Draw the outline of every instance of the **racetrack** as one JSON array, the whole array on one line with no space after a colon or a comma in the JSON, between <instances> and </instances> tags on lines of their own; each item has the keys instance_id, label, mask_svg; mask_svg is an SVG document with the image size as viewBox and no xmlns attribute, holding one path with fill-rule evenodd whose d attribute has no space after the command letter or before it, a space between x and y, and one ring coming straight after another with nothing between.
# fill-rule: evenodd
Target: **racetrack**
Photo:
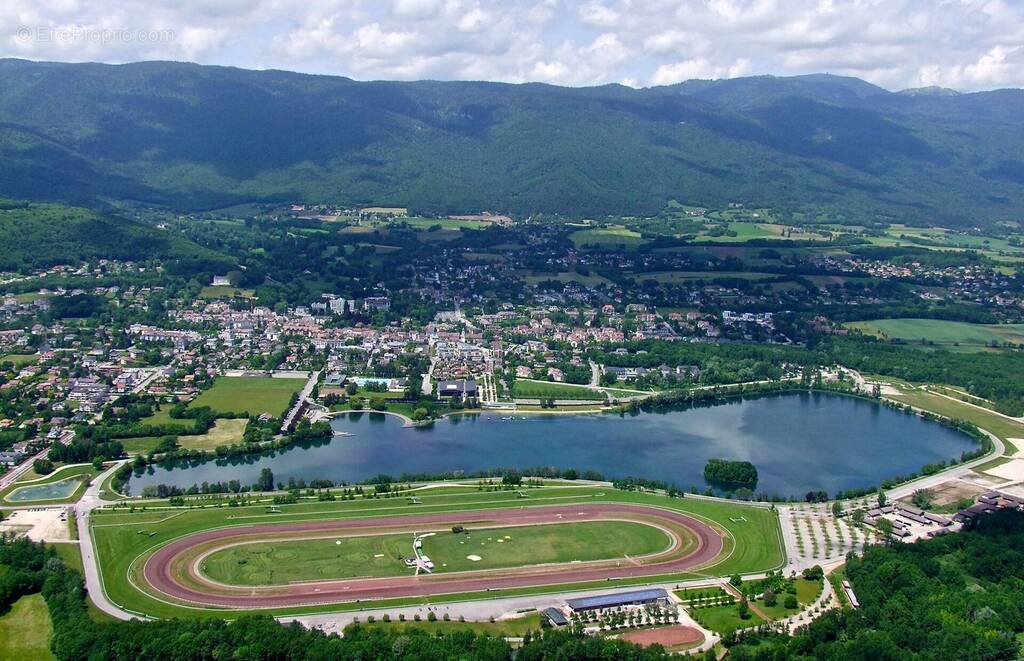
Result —
<instances>
[{"instance_id":1,"label":"racetrack","mask_svg":"<svg viewBox=\"0 0 1024 661\"><path fill-rule=\"evenodd\" d=\"M242 609L284 607L400 597L423 596L596 581L613 578L644 577L688 571L712 562L723 551L723 537L717 530L697 518L671 510L632 504L602 503L430 514L364 519L272 524L218 529L181 537L158 549L144 564L143 575L148 591L177 602ZM668 549L642 557L432 574L316 581L259 587L225 585L211 580L200 572L202 559L220 548L255 541L292 540L328 536L352 536L417 531L442 530L454 525L494 527L567 523L595 520L621 520L647 524L663 529L673 541Z\"/></svg>"}]
</instances>

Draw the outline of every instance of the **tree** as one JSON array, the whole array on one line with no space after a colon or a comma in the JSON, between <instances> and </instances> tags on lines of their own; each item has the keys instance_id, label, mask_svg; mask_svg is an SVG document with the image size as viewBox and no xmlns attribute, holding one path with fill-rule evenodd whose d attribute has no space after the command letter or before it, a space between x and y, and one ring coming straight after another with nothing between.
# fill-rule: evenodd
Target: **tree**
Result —
<instances>
[{"instance_id":1,"label":"tree","mask_svg":"<svg viewBox=\"0 0 1024 661\"><path fill-rule=\"evenodd\" d=\"M257 484L257 489L261 491L274 491L274 479L272 470L266 466L261 471L259 480Z\"/></svg>"},{"instance_id":2,"label":"tree","mask_svg":"<svg viewBox=\"0 0 1024 661\"><path fill-rule=\"evenodd\" d=\"M33 468L34 472L40 475L45 475L51 473L54 469L54 463L46 459L36 459L33 463Z\"/></svg>"},{"instance_id":3,"label":"tree","mask_svg":"<svg viewBox=\"0 0 1024 661\"><path fill-rule=\"evenodd\" d=\"M741 595L737 608L737 612L741 620L745 620L751 618L750 613L748 601L746 595Z\"/></svg>"},{"instance_id":4,"label":"tree","mask_svg":"<svg viewBox=\"0 0 1024 661\"><path fill-rule=\"evenodd\" d=\"M763 599L765 606L775 606L777 603L777 595L773 590L769 588L764 591L763 595Z\"/></svg>"},{"instance_id":5,"label":"tree","mask_svg":"<svg viewBox=\"0 0 1024 661\"><path fill-rule=\"evenodd\" d=\"M740 575L737 573L731 576L729 581L732 586L737 588L741 586L743 581Z\"/></svg>"},{"instance_id":6,"label":"tree","mask_svg":"<svg viewBox=\"0 0 1024 661\"><path fill-rule=\"evenodd\" d=\"M887 501L887 498L883 490L879 488L877 496L877 502L879 507L884 507Z\"/></svg>"},{"instance_id":7,"label":"tree","mask_svg":"<svg viewBox=\"0 0 1024 661\"><path fill-rule=\"evenodd\" d=\"M785 597L783 606L787 609L794 609L798 608L799 604L796 596L791 594Z\"/></svg>"},{"instance_id":8,"label":"tree","mask_svg":"<svg viewBox=\"0 0 1024 661\"><path fill-rule=\"evenodd\" d=\"M843 512L842 501L837 500L832 503L832 513L836 518L840 517Z\"/></svg>"}]
</instances>

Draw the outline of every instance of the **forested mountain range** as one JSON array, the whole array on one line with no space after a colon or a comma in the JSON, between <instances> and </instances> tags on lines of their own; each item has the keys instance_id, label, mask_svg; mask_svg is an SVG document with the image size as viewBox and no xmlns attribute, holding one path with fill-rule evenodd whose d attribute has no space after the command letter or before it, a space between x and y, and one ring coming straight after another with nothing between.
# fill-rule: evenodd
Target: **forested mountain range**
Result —
<instances>
[{"instance_id":1,"label":"forested mountain range","mask_svg":"<svg viewBox=\"0 0 1024 661\"><path fill-rule=\"evenodd\" d=\"M469 212L485 209L521 214L556 213L572 216L655 213L669 200L716 207L732 202L771 207L780 213L858 222L879 220L967 227L1020 218L1024 201L1024 90L956 94L945 90L888 91L857 79L824 75L697 81L640 90L616 85L587 88L469 82L358 82L347 78L160 62L120 65L39 63L0 59L0 196L99 206L121 199L187 211L254 201L291 201L399 205L424 213Z\"/></svg>"}]
</instances>

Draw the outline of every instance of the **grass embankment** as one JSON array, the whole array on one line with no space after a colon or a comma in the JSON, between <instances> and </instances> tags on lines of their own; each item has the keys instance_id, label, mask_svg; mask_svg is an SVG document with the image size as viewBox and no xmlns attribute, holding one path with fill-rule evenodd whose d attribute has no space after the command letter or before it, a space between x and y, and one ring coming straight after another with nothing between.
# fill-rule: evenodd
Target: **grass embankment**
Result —
<instances>
[{"instance_id":1,"label":"grass embankment","mask_svg":"<svg viewBox=\"0 0 1024 661\"><path fill-rule=\"evenodd\" d=\"M90 481L100 473L90 464L74 464L60 467L45 477L26 481L18 480L0 492L0 501L7 505L16 505L20 506L64 504L76 502L86 490ZM79 484L68 496L58 498L22 500L11 500L7 499L15 492L35 487L54 484L66 481L74 481Z\"/></svg>"},{"instance_id":2,"label":"grass embankment","mask_svg":"<svg viewBox=\"0 0 1024 661\"><path fill-rule=\"evenodd\" d=\"M968 421L994 434L1002 440L1006 446L1006 455L1013 455L1019 450L1012 438L1024 438L1024 425L994 412L988 411L966 403L920 389L911 390L903 388L900 394L885 395L890 399L952 418L956 418Z\"/></svg>"},{"instance_id":3,"label":"grass embankment","mask_svg":"<svg viewBox=\"0 0 1024 661\"><path fill-rule=\"evenodd\" d=\"M457 494L447 489L416 491L423 504L411 505L407 498L367 499L319 503L312 502L281 506L281 513L269 513L265 503L240 507L210 507L203 509L168 509L157 511L96 511L91 522L106 593L116 603L133 610L158 617L182 615L224 617L223 609L193 608L167 603L137 589L145 559L162 545L175 538L195 532L239 525L375 517L436 512L468 511L529 505L557 505L591 502L635 502L686 512L708 521L727 533L724 552L714 563L701 569L701 575L726 575L758 572L780 567L784 562L777 513L744 504L693 499L671 499L661 496L596 487L546 487L528 490L525 501L514 491L485 492L461 489ZM440 603L532 594L552 594L569 590L640 585L656 580L647 578L483 592L428 598L391 599L372 602L375 607ZM289 615L338 610L367 608L368 601L358 604L315 606L275 610L274 614ZM689 580L700 577L693 573L664 576L657 580Z\"/></svg>"},{"instance_id":4,"label":"grass embankment","mask_svg":"<svg viewBox=\"0 0 1024 661\"><path fill-rule=\"evenodd\" d=\"M473 529L457 534L447 530L423 539L423 553L431 558L439 573L618 558L650 554L666 549L671 541L661 529L633 522L583 522L552 525ZM407 533L356 537L286 541L237 545L213 553L203 561L202 571L213 580L234 585L276 585L309 580L409 575L409 570L401 559L412 556L413 537Z\"/></svg>"},{"instance_id":5,"label":"grass embankment","mask_svg":"<svg viewBox=\"0 0 1024 661\"><path fill-rule=\"evenodd\" d=\"M12 605L11 610L0 618L0 661L30 661L54 659L49 647L53 629L47 605L41 594L37 593L21 597Z\"/></svg>"}]
</instances>

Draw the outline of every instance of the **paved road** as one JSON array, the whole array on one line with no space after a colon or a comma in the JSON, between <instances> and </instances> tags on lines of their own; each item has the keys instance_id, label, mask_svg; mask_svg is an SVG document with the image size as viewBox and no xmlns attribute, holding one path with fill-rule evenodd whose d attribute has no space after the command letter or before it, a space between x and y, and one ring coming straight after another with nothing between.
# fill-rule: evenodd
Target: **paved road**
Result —
<instances>
[{"instance_id":1,"label":"paved road","mask_svg":"<svg viewBox=\"0 0 1024 661\"><path fill-rule=\"evenodd\" d=\"M641 577L686 571L707 563L719 555L723 546L722 537L708 525L684 513L643 506L610 503L533 507L469 513L453 512L372 519L338 520L288 524L271 524L206 531L171 542L158 550L147 562L143 571L147 582L159 591L188 602L234 608L275 607L371 599L458 593L606 580L612 578ZM458 573L315 582L260 588L213 586L203 589L181 584L176 573L176 560L197 545L245 536L328 531L340 532L385 527L411 529L418 525L449 525L466 523L467 516L486 519L486 525L532 524L592 520L611 517L661 521L669 528L683 526L697 536L697 550L682 556L673 550L647 558L643 563L614 566L609 562ZM192 585L203 580L190 565Z\"/></svg>"},{"instance_id":2,"label":"paved road","mask_svg":"<svg viewBox=\"0 0 1024 661\"><path fill-rule=\"evenodd\" d=\"M281 429L281 433L287 433L296 420L295 419L302 408L303 404L309 401L309 397L319 378L321 371L312 372L307 382L300 393L296 403L288 413L282 423Z\"/></svg>"},{"instance_id":3,"label":"paved road","mask_svg":"<svg viewBox=\"0 0 1024 661\"><path fill-rule=\"evenodd\" d=\"M137 619L148 619L125 611L109 600L103 590L95 549L89 526L91 511L107 503L100 498L100 485L128 460L118 462L95 479L75 506L75 513L79 537L79 547L81 551L87 592L94 604L103 612L116 618L124 620Z\"/></svg>"}]
</instances>

